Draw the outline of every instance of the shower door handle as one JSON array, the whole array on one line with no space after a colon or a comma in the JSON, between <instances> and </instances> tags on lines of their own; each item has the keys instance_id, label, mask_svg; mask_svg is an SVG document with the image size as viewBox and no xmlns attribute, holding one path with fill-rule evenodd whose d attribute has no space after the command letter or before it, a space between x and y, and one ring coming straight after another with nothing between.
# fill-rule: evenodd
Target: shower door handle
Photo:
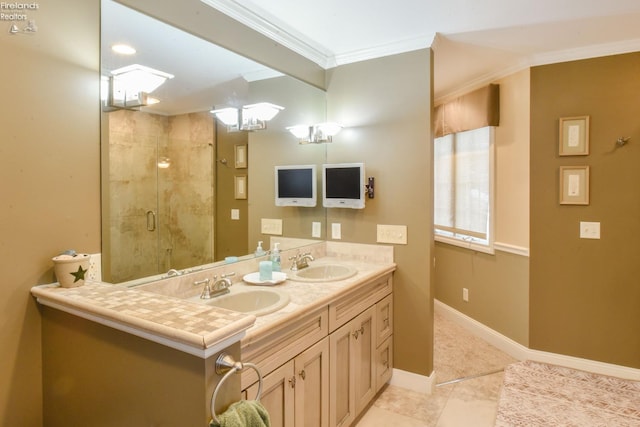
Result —
<instances>
[{"instance_id":1,"label":"shower door handle","mask_svg":"<svg viewBox=\"0 0 640 427\"><path fill-rule=\"evenodd\" d=\"M150 210L146 212L147 220L147 230L150 231L155 231L156 227L156 215L154 211Z\"/></svg>"}]
</instances>

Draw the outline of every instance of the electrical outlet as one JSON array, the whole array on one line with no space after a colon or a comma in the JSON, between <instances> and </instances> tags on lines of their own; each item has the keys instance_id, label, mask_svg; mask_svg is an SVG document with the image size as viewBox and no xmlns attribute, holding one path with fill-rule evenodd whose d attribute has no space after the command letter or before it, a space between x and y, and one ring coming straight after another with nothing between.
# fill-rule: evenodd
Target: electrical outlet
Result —
<instances>
[{"instance_id":1,"label":"electrical outlet","mask_svg":"<svg viewBox=\"0 0 640 427\"><path fill-rule=\"evenodd\" d=\"M312 222L312 237L316 238L320 238L321 236L321 223L319 222Z\"/></svg>"},{"instance_id":2,"label":"electrical outlet","mask_svg":"<svg viewBox=\"0 0 640 427\"><path fill-rule=\"evenodd\" d=\"M90 257L88 273L88 280L95 281L102 281L101 272L101 253L97 253L95 254L90 254Z\"/></svg>"},{"instance_id":3,"label":"electrical outlet","mask_svg":"<svg viewBox=\"0 0 640 427\"><path fill-rule=\"evenodd\" d=\"M231 209L231 219L234 220L239 220L240 218L240 213L239 209Z\"/></svg>"},{"instance_id":4,"label":"electrical outlet","mask_svg":"<svg viewBox=\"0 0 640 427\"><path fill-rule=\"evenodd\" d=\"M407 226L403 225L385 225L377 224L377 242L380 243L403 244L407 244Z\"/></svg>"},{"instance_id":5,"label":"electrical outlet","mask_svg":"<svg viewBox=\"0 0 640 427\"><path fill-rule=\"evenodd\" d=\"M263 234L278 235L282 235L282 219L275 219L261 218L261 233Z\"/></svg>"},{"instance_id":6,"label":"electrical outlet","mask_svg":"<svg viewBox=\"0 0 640 427\"><path fill-rule=\"evenodd\" d=\"M469 302L469 292L468 288L463 288L463 293L462 297L464 302Z\"/></svg>"}]
</instances>

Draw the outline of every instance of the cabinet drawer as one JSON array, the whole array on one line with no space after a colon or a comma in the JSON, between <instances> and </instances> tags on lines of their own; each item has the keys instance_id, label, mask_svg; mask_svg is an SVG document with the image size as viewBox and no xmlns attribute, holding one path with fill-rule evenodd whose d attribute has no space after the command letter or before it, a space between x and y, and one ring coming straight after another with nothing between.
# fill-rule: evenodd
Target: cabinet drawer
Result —
<instances>
[{"instance_id":1,"label":"cabinet drawer","mask_svg":"<svg viewBox=\"0 0 640 427\"><path fill-rule=\"evenodd\" d=\"M391 379L393 367L393 337L391 336L376 349L376 393Z\"/></svg>"},{"instance_id":2,"label":"cabinet drawer","mask_svg":"<svg viewBox=\"0 0 640 427\"><path fill-rule=\"evenodd\" d=\"M241 340L241 347L242 361L256 364L262 375L266 375L323 338L328 335L328 312L326 306L297 319L293 322L286 322L279 327L260 335L249 342ZM245 369L241 375L241 385L243 389L256 382L258 378L253 369Z\"/></svg>"},{"instance_id":3,"label":"cabinet drawer","mask_svg":"<svg viewBox=\"0 0 640 427\"><path fill-rule=\"evenodd\" d=\"M389 295L376 304L376 346L380 346L393 332L393 295Z\"/></svg>"},{"instance_id":4,"label":"cabinet drawer","mask_svg":"<svg viewBox=\"0 0 640 427\"><path fill-rule=\"evenodd\" d=\"M390 273L384 276L366 283L351 291L339 299L329 305L329 333L343 325L368 308L372 306L383 298L391 293L392 289L392 277Z\"/></svg>"}]
</instances>

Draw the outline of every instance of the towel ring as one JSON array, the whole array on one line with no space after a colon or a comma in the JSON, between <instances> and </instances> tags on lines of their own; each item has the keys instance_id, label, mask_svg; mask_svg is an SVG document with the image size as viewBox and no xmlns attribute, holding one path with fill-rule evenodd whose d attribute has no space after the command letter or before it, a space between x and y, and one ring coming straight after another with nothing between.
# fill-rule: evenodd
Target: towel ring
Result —
<instances>
[{"instance_id":1,"label":"towel ring","mask_svg":"<svg viewBox=\"0 0 640 427\"><path fill-rule=\"evenodd\" d=\"M215 413L215 403L218 392L225 381L233 374L241 371L246 367L254 369L258 377L258 388L255 400L259 402L262 391L262 376L256 365L252 363L244 363L235 361L233 357L225 353L221 353L215 363L215 370L217 374L225 374L216 386L212 395L210 406L210 410L213 421L219 424L219 421Z\"/></svg>"}]
</instances>

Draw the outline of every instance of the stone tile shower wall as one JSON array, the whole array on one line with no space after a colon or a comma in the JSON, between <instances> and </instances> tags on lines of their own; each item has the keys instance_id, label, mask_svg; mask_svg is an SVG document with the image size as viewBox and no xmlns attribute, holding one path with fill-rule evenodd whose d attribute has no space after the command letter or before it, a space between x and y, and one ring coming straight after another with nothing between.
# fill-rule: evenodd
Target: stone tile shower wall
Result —
<instances>
[{"instance_id":1,"label":"stone tile shower wall","mask_svg":"<svg viewBox=\"0 0 640 427\"><path fill-rule=\"evenodd\" d=\"M214 202L214 122L208 113L192 113L168 117L140 112L123 110L109 113L109 121L110 249L102 255L109 257L110 270L104 279L115 283L164 272L172 268L180 269L211 262L213 258L214 226L213 222ZM147 211L155 212L156 226L154 232L147 229ZM157 168L158 160L163 157L170 159L170 166L165 169Z\"/></svg>"}]
</instances>

